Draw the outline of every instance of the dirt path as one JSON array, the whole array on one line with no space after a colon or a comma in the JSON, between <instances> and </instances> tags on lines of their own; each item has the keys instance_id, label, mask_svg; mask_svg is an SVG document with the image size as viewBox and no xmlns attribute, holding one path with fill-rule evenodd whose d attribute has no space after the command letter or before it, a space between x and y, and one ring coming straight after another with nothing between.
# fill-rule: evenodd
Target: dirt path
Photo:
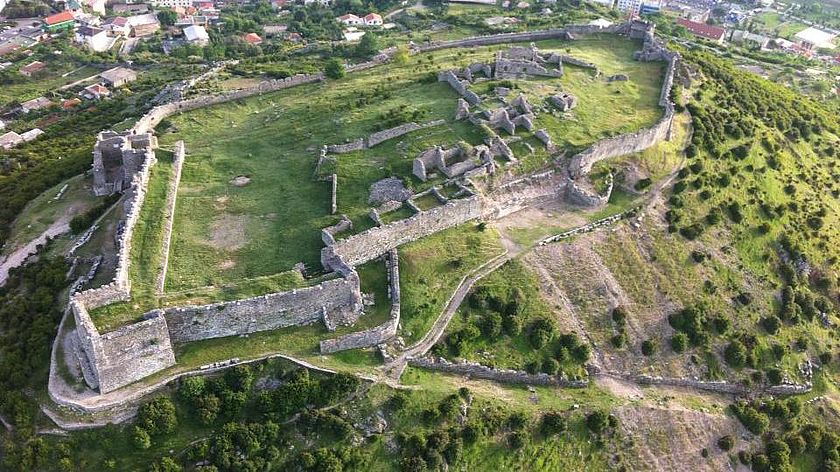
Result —
<instances>
[{"instance_id":1,"label":"dirt path","mask_svg":"<svg viewBox=\"0 0 840 472\"><path fill-rule=\"evenodd\" d=\"M44 244L48 238L53 238L69 231L69 222L72 217L65 213L39 236L23 246L17 249L7 256L0 259L0 286L4 285L10 270L23 264L28 257L37 252L37 246Z\"/></svg>"},{"instance_id":2,"label":"dirt path","mask_svg":"<svg viewBox=\"0 0 840 472\"><path fill-rule=\"evenodd\" d=\"M456 289L432 327L420 341L404 350L394 359L382 368L389 377L396 379L400 377L409 358L424 355L437 343L457 310L474 284L483 277L491 273L517 254L506 250L503 254L497 256L473 271L471 275L464 278Z\"/></svg>"}]
</instances>

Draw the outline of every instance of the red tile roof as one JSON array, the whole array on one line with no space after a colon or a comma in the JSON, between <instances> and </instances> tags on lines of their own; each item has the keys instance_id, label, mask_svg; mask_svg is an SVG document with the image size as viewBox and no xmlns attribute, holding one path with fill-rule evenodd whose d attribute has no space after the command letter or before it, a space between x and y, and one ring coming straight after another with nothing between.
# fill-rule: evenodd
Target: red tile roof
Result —
<instances>
[{"instance_id":1,"label":"red tile roof","mask_svg":"<svg viewBox=\"0 0 840 472\"><path fill-rule=\"evenodd\" d=\"M65 11L46 17L43 21L48 25L53 25L69 21L73 21L74 17L70 11Z\"/></svg>"},{"instance_id":2,"label":"red tile roof","mask_svg":"<svg viewBox=\"0 0 840 472\"><path fill-rule=\"evenodd\" d=\"M248 33L243 36L243 40L249 43L250 44L258 44L262 42L262 40L258 34L254 33Z\"/></svg>"},{"instance_id":3,"label":"red tile roof","mask_svg":"<svg viewBox=\"0 0 840 472\"><path fill-rule=\"evenodd\" d=\"M724 36L725 30L722 28L702 23L691 21L681 18L677 19L678 24L685 27L690 32L698 36L717 41L721 40Z\"/></svg>"}]
</instances>

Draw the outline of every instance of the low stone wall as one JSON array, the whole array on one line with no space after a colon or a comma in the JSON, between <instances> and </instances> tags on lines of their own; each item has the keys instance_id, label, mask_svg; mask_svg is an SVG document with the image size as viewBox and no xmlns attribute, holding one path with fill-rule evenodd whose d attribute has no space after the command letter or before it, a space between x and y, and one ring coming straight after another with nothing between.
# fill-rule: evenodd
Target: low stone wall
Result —
<instances>
[{"instance_id":1,"label":"low stone wall","mask_svg":"<svg viewBox=\"0 0 840 472\"><path fill-rule=\"evenodd\" d=\"M323 320L328 327L355 321L362 309L362 302L357 274L353 273L347 277L327 281L315 286L228 302L223 302L200 306L188 306L165 309L164 313L172 342L183 343L213 338L242 335L255 332L273 330L290 326L311 324Z\"/></svg>"},{"instance_id":2,"label":"low stone wall","mask_svg":"<svg viewBox=\"0 0 840 472\"><path fill-rule=\"evenodd\" d=\"M422 211L408 218L403 219L350 236L322 249L321 259L325 269L330 270L334 259L339 258L352 267L374 259L401 245L481 217L481 204L477 196L462 199L449 201L445 204L426 211Z\"/></svg>"},{"instance_id":3,"label":"low stone wall","mask_svg":"<svg viewBox=\"0 0 840 472\"><path fill-rule=\"evenodd\" d=\"M156 282L156 294L163 294L166 279L172 232L174 221L177 192L179 186L183 164L185 157L185 146L183 141L176 141L173 157L173 174L169 182L164 210L165 214L162 246L160 250L161 252L161 258L159 270Z\"/></svg>"},{"instance_id":4,"label":"low stone wall","mask_svg":"<svg viewBox=\"0 0 840 472\"><path fill-rule=\"evenodd\" d=\"M333 145L327 145L325 150L329 153L347 153L361 150L365 149L365 143L364 139L360 138L356 140L349 143Z\"/></svg>"},{"instance_id":5,"label":"low stone wall","mask_svg":"<svg viewBox=\"0 0 840 472\"><path fill-rule=\"evenodd\" d=\"M503 44L513 42L526 42L560 38L565 39L572 39L577 35L602 34L630 34L630 23L623 23L603 28L589 25L569 25L563 28L537 31L499 34L436 42L416 47L418 52L426 52L449 48L483 46Z\"/></svg>"},{"instance_id":6,"label":"low stone wall","mask_svg":"<svg viewBox=\"0 0 840 472\"><path fill-rule=\"evenodd\" d=\"M400 294L399 263L397 249L390 249L385 261L387 268L389 292L391 307L389 320L378 326L365 330L349 334L333 339L325 340L320 342L320 352L326 354L347 350L375 346L383 343L396 336L400 321Z\"/></svg>"},{"instance_id":7,"label":"low stone wall","mask_svg":"<svg viewBox=\"0 0 840 472\"><path fill-rule=\"evenodd\" d=\"M366 141L367 147L372 147L383 142L406 134L415 131L430 127L437 126L444 124L445 120L442 119L420 124L413 122L407 123L393 128L370 134Z\"/></svg>"},{"instance_id":8,"label":"low stone wall","mask_svg":"<svg viewBox=\"0 0 840 472\"><path fill-rule=\"evenodd\" d=\"M479 104L481 101L477 94L467 89L463 82L456 76L454 72L450 70L439 72L438 77L438 82L447 82L465 101L474 106Z\"/></svg>"},{"instance_id":9,"label":"low stone wall","mask_svg":"<svg viewBox=\"0 0 840 472\"><path fill-rule=\"evenodd\" d=\"M585 380L569 380L543 373L535 374L520 371L495 369L475 363L452 363L442 359L424 358L409 359L408 364L415 367L438 371L504 383L515 384L550 386L574 388L586 388L589 382Z\"/></svg>"}]
</instances>

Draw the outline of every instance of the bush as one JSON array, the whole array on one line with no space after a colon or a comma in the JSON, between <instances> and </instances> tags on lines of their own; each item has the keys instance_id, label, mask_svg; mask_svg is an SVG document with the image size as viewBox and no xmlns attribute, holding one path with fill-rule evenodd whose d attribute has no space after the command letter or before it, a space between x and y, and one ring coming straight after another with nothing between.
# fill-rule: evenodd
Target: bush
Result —
<instances>
[{"instance_id":1,"label":"bush","mask_svg":"<svg viewBox=\"0 0 840 472\"><path fill-rule=\"evenodd\" d=\"M641 347L642 354L649 357L656 353L656 343L654 339L649 339L642 342Z\"/></svg>"},{"instance_id":2,"label":"bush","mask_svg":"<svg viewBox=\"0 0 840 472\"><path fill-rule=\"evenodd\" d=\"M548 318L539 318L532 323L529 332L528 338L532 347L536 349L540 349L549 343L554 338L555 332L554 324Z\"/></svg>"},{"instance_id":3,"label":"bush","mask_svg":"<svg viewBox=\"0 0 840 472\"><path fill-rule=\"evenodd\" d=\"M611 316L613 321L618 327L622 327L626 325L626 320L627 316L626 309L621 305L615 307L612 311Z\"/></svg>"},{"instance_id":4,"label":"bush","mask_svg":"<svg viewBox=\"0 0 840 472\"><path fill-rule=\"evenodd\" d=\"M177 425L177 418L174 404L167 397L159 397L144 405L139 408L137 422L138 426L144 429L151 435L161 435L173 433Z\"/></svg>"},{"instance_id":5,"label":"bush","mask_svg":"<svg viewBox=\"0 0 840 472\"><path fill-rule=\"evenodd\" d=\"M771 368L766 371L766 375L767 379L771 384L776 385L780 384L783 379L783 374L781 370L777 368Z\"/></svg>"},{"instance_id":6,"label":"bush","mask_svg":"<svg viewBox=\"0 0 840 472\"><path fill-rule=\"evenodd\" d=\"M773 315L771 315L762 319L761 324L764 329L770 334L773 335L777 334L781 327L781 322L779 318Z\"/></svg>"},{"instance_id":7,"label":"bush","mask_svg":"<svg viewBox=\"0 0 840 472\"><path fill-rule=\"evenodd\" d=\"M688 341L688 337L683 333L676 333L671 339L671 344L672 350L676 353L681 353L685 351L687 347Z\"/></svg>"},{"instance_id":8,"label":"bush","mask_svg":"<svg viewBox=\"0 0 840 472\"><path fill-rule=\"evenodd\" d=\"M502 317L498 312L490 311L484 315L481 321L480 328L483 335L491 340L496 338L501 334L503 322Z\"/></svg>"},{"instance_id":9,"label":"bush","mask_svg":"<svg viewBox=\"0 0 840 472\"><path fill-rule=\"evenodd\" d=\"M735 368L741 368L746 364L747 358L747 350L743 343L736 340L727 345L724 351L724 357L728 365Z\"/></svg>"},{"instance_id":10,"label":"bush","mask_svg":"<svg viewBox=\"0 0 840 472\"><path fill-rule=\"evenodd\" d=\"M343 63L337 58L331 58L327 63L325 67L325 75L330 78L335 79L339 79L345 76L345 68Z\"/></svg>"},{"instance_id":11,"label":"bush","mask_svg":"<svg viewBox=\"0 0 840 472\"><path fill-rule=\"evenodd\" d=\"M586 425L590 431L596 434L600 434L606 430L609 426L609 415L607 412L600 410L596 410L588 415L586 418Z\"/></svg>"},{"instance_id":12,"label":"bush","mask_svg":"<svg viewBox=\"0 0 840 472\"><path fill-rule=\"evenodd\" d=\"M558 361L552 358L547 358L542 362L541 372L551 375L556 375L560 369L560 365Z\"/></svg>"},{"instance_id":13,"label":"bush","mask_svg":"<svg viewBox=\"0 0 840 472\"><path fill-rule=\"evenodd\" d=\"M729 451L733 448L735 443L735 439L730 435L726 435L718 439L717 443L719 448L724 451Z\"/></svg>"},{"instance_id":14,"label":"bush","mask_svg":"<svg viewBox=\"0 0 840 472\"><path fill-rule=\"evenodd\" d=\"M769 425L769 419L766 414L760 412L745 402L740 402L732 405L732 409L736 416L747 429L754 434L759 435L765 431Z\"/></svg>"},{"instance_id":15,"label":"bush","mask_svg":"<svg viewBox=\"0 0 840 472\"><path fill-rule=\"evenodd\" d=\"M540 429L543 435L548 436L556 435L566 430L566 422L563 416L558 412L551 411L544 414L541 421Z\"/></svg>"}]
</instances>

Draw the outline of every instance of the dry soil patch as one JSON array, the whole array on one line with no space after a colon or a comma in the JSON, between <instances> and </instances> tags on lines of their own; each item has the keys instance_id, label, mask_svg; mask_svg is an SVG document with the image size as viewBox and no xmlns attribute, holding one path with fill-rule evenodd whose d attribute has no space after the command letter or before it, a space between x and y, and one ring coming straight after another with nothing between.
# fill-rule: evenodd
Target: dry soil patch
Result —
<instances>
[{"instance_id":1,"label":"dry soil patch","mask_svg":"<svg viewBox=\"0 0 840 472\"><path fill-rule=\"evenodd\" d=\"M208 241L209 245L217 249L233 251L243 247L247 241L245 233L246 217L241 215L234 215L226 213L216 218L211 226L210 237Z\"/></svg>"}]
</instances>

